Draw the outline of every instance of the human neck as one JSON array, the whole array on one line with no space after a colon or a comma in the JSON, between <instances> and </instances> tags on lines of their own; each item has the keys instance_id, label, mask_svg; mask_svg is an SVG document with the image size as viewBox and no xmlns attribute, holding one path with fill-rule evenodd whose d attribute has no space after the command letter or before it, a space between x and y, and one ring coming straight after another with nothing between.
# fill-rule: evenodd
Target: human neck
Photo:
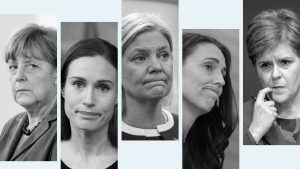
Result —
<instances>
[{"instance_id":1,"label":"human neck","mask_svg":"<svg viewBox=\"0 0 300 169\"><path fill-rule=\"evenodd\" d=\"M202 115L208 113L203 110L201 110L184 99L182 104L183 108L182 107L183 113L183 139L185 140L186 137L190 129L194 123L197 118Z\"/></svg>"},{"instance_id":2,"label":"human neck","mask_svg":"<svg viewBox=\"0 0 300 169\"><path fill-rule=\"evenodd\" d=\"M164 124L165 122L164 116L162 113L162 102L161 100L157 100L142 102L132 98L128 96L127 98L126 96L126 111L124 115L123 116L123 121L127 124L131 126L141 128L148 129L152 129L157 127L157 125Z\"/></svg>"},{"instance_id":3,"label":"human neck","mask_svg":"<svg viewBox=\"0 0 300 169\"><path fill-rule=\"evenodd\" d=\"M82 159L87 160L89 157L94 156L98 156L102 154L106 154L109 150L113 149L113 147L109 139L108 132L108 125L105 127L101 128L101 130L93 131L88 131L80 129L76 127L71 124L71 132L72 130L70 142L73 150L75 151L73 152L80 155Z\"/></svg>"},{"instance_id":4,"label":"human neck","mask_svg":"<svg viewBox=\"0 0 300 169\"><path fill-rule=\"evenodd\" d=\"M56 101L56 95L53 95L50 100L45 103L40 102L34 105L35 106L27 107L25 108L27 112L29 125L28 126L27 128L32 128L40 122L45 117L46 117L49 112L48 109L50 109Z\"/></svg>"},{"instance_id":5,"label":"human neck","mask_svg":"<svg viewBox=\"0 0 300 169\"><path fill-rule=\"evenodd\" d=\"M281 103L276 103L277 113L279 114L278 116L279 118L288 119L293 119L300 118L300 97L298 97L292 101L290 101L280 104Z\"/></svg>"}]
</instances>

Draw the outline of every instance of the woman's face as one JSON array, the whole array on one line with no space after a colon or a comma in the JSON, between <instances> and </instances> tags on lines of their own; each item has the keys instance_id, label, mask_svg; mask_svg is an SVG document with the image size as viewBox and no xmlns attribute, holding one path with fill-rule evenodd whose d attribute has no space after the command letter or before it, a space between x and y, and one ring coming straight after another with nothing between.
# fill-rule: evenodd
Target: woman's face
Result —
<instances>
[{"instance_id":1,"label":"woman's face","mask_svg":"<svg viewBox=\"0 0 300 169\"><path fill-rule=\"evenodd\" d=\"M296 99L300 99L300 59L293 50L288 44L283 42L273 49L268 50L262 56L258 58L256 63L256 67L258 74L258 76L261 82L263 87L269 87L273 90L269 95L275 102L279 103L283 103L295 100Z\"/></svg>"},{"instance_id":2,"label":"woman's face","mask_svg":"<svg viewBox=\"0 0 300 169\"><path fill-rule=\"evenodd\" d=\"M64 107L65 105L65 112L70 121L72 129L74 127L85 130L93 131L104 127L108 127L110 121L114 112L114 108L117 102L117 71L104 57L98 56L91 57L82 57L77 59L70 63L67 76L65 85L63 91L63 96L65 100Z\"/></svg>"},{"instance_id":3,"label":"woman's face","mask_svg":"<svg viewBox=\"0 0 300 169\"><path fill-rule=\"evenodd\" d=\"M207 43L197 44L189 56L187 56L183 64L183 96L184 104L190 106L197 111L206 113L210 111L215 104L219 97L222 93L222 88L225 84L224 77L226 74L226 67L224 55L222 53L214 44Z\"/></svg>"},{"instance_id":4,"label":"woman's face","mask_svg":"<svg viewBox=\"0 0 300 169\"><path fill-rule=\"evenodd\" d=\"M144 32L136 37L133 41L127 48L123 55L123 60L122 65L123 69L122 73L123 81L123 87L125 92L125 96L128 96L141 101L144 100L161 99L166 96L169 92L171 88L172 84L172 77L173 61L170 46L168 40L158 31L154 30L152 31Z\"/></svg>"},{"instance_id":5,"label":"woman's face","mask_svg":"<svg viewBox=\"0 0 300 169\"><path fill-rule=\"evenodd\" d=\"M43 60L30 57L22 56L18 56L16 60L8 60L9 71L9 75L10 73L9 79L11 86L13 96L16 102L23 107L28 109L40 107L44 106L49 103L50 103L53 98L56 94L56 68L49 63Z\"/></svg>"}]
</instances>

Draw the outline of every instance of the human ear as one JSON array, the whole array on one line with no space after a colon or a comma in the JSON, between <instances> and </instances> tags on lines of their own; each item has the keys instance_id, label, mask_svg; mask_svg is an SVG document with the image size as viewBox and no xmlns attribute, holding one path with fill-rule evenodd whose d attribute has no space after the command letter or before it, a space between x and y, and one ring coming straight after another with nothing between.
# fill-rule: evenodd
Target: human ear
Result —
<instances>
[{"instance_id":1,"label":"human ear","mask_svg":"<svg viewBox=\"0 0 300 169\"><path fill-rule=\"evenodd\" d=\"M62 97L65 98L64 92L64 88L62 88L61 93Z\"/></svg>"}]
</instances>

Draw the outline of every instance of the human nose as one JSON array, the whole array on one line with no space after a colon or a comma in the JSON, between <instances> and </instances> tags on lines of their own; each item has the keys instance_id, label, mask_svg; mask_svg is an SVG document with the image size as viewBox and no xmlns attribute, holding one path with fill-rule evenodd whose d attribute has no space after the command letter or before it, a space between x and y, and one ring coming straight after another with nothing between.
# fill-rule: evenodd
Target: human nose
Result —
<instances>
[{"instance_id":1,"label":"human nose","mask_svg":"<svg viewBox=\"0 0 300 169\"><path fill-rule=\"evenodd\" d=\"M18 67L14 76L15 80L15 81L19 82L24 81L27 79L24 71L22 67L23 66L19 66L19 69Z\"/></svg>"},{"instance_id":2,"label":"human nose","mask_svg":"<svg viewBox=\"0 0 300 169\"><path fill-rule=\"evenodd\" d=\"M83 106L84 105L88 107L93 107L95 104L94 92L92 88L87 88L85 94L83 102Z\"/></svg>"},{"instance_id":3,"label":"human nose","mask_svg":"<svg viewBox=\"0 0 300 169\"><path fill-rule=\"evenodd\" d=\"M151 61L149 65L149 71L150 73L154 73L161 72L162 68L162 67L161 63L162 64L157 57L152 57Z\"/></svg>"},{"instance_id":4,"label":"human nose","mask_svg":"<svg viewBox=\"0 0 300 169\"><path fill-rule=\"evenodd\" d=\"M281 77L281 75L282 75L279 67L275 64L272 71L272 77L273 79L277 79Z\"/></svg>"},{"instance_id":5,"label":"human nose","mask_svg":"<svg viewBox=\"0 0 300 169\"><path fill-rule=\"evenodd\" d=\"M216 75L216 79L215 83L218 85L220 86L218 87L221 87L225 85L225 82L223 74L221 72Z\"/></svg>"}]
</instances>

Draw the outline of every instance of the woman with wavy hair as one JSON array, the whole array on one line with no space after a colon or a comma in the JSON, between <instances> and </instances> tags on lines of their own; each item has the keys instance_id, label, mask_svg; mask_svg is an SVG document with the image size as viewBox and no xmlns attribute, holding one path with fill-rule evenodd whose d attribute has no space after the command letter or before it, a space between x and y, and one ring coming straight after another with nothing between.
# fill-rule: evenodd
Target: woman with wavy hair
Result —
<instances>
[{"instance_id":1,"label":"woman with wavy hair","mask_svg":"<svg viewBox=\"0 0 300 169\"><path fill-rule=\"evenodd\" d=\"M183 169L221 169L224 161L224 151L229 143L229 138L234 130L238 119L237 112L233 110L235 103L230 76L231 56L229 51L225 46L215 39L210 37L201 35L196 33L185 33L183 36L183 80L183 140Z\"/></svg>"}]
</instances>

